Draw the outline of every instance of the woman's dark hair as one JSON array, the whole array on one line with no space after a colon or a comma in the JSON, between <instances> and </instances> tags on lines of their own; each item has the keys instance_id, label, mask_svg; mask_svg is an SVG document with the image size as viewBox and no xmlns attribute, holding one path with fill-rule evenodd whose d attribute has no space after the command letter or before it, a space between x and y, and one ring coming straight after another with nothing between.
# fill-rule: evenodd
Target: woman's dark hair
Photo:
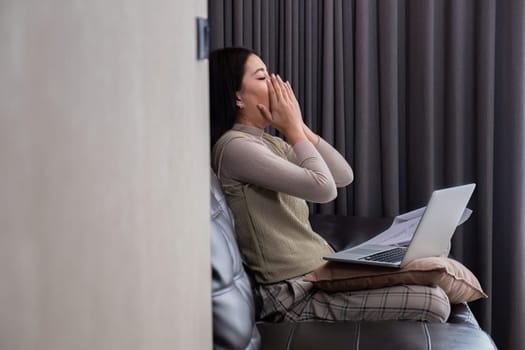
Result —
<instances>
[{"instance_id":1,"label":"woman's dark hair","mask_svg":"<svg viewBox=\"0 0 525 350\"><path fill-rule=\"evenodd\" d=\"M237 110L235 93L240 90L245 69L245 64L249 56L253 54L258 55L256 52L250 49L237 47L232 47L215 50L209 56L210 101L210 117L211 145L212 147L222 134L232 127L236 118Z\"/></svg>"}]
</instances>

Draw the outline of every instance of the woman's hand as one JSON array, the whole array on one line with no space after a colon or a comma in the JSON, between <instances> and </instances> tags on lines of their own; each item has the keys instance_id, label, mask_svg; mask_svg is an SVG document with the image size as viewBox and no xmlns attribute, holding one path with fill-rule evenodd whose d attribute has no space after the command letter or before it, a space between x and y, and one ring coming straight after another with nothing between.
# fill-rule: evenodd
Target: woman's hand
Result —
<instances>
[{"instance_id":1,"label":"woman's hand","mask_svg":"<svg viewBox=\"0 0 525 350\"><path fill-rule=\"evenodd\" d=\"M301 112L298 102L289 83L284 83L280 77L273 74L267 80L270 104L270 111L262 104L257 105L262 115L278 130L283 133L292 145L301 140L306 140L307 138L303 129L304 124L302 119Z\"/></svg>"}]
</instances>

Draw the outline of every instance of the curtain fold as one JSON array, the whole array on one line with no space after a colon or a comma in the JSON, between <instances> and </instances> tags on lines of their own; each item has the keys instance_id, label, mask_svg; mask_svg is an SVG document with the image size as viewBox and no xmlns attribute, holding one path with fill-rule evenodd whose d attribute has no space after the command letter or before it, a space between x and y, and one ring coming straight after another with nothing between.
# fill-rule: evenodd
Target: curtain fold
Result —
<instances>
[{"instance_id":1,"label":"curtain fold","mask_svg":"<svg viewBox=\"0 0 525 350\"><path fill-rule=\"evenodd\" d=\"M399 9L400 3L393 1L378 2L378 21L377 25L378 31L378 79L380 83L377 97L379 101L379 118L381 146L380 151L382 168L380 172L390 174L390 176L381 177L381 185L383 200L383 215L391 217L400 212L400 184L401 174L400 170L401 164L400 132L402 117L405 113L402 109L402 96L401 92L404 88L404 82L399 81L404 72L404 56L400 53L404 52L402 39L405 35L404 28L399 25L402 20Z\"/></svg>"},{"instance_id":2,"label":"curtain fold","mask_svg":"<svg viewBox=\"0 0 525 350\"><path fill-rule=\"evenodd\" d=\"M473 270L491 298L470 304L481 326L491 333L501 349L519 348L525 339L519 328L525 315L525 304L522 300L525 284L523 272L525 247L525 187L524 183L525 153L525 4L519 0L400 0L394 1L353 0L209 0L211 49L234 45L250 47L258 51L272 72L277 72L291 82L301 104L305 122L343 154L355 170L355 182L341 190L333 203L311 206L313 212L374 217L392 216L425 205L433 189L471 182L478 185L469 205L475 213L454 235L452 255Z\"/></svg>"},{"instance_id":3,"label":"curtain fold","mask_svg":"<svg viewBox=\"0 0 525 350\"><path fill-rule=\"evenodd\" d=\"M522 347L525 337L522 326L525 319L525 302L523 298L525 291L524 257L525 249L525 151L525 117L525 5L523 1L506 0L497 3L496 34L496 65L495 102L494 165L496 170L494 174L494 235L493 244L494 258L492 262L494 275L493 292L494 303L493 314L493 332L506 348L515 349ZM498 305L494 304L501 300L509 301Z\"/></svg>"}]
</instances>

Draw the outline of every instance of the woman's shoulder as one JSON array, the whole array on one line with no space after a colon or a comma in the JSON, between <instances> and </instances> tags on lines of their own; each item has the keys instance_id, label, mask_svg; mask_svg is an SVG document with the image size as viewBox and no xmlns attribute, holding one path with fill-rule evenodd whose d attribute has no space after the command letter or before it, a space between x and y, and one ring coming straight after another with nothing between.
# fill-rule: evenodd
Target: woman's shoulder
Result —
<instances>
[{"instance_id":1,"label":"woman's shoulder","mask_svg":"<svg viewBox=\"0 0 525 350\"><path fill-rule=\"evenodd\" d=\"M214 146L212 152L212 156L218 161L228 154L234 157L239 157L244 154L247 154L253 157L271 150L280 156L286 158L286 152L289 146L284 140L276 136L265 133L261 136L257 136L237 130L229 130L221 136Z\"/></svg>"},{"instance_id":2,"label":"woman's shoulder","mask_svg":"<svg viewBox=\"0 0 525 350\"><path fill-rule=\"evenodd\" d=\"M215 144L212 149L212 163L216 168L221 163L225 153L229 153L238 149L243 149L243 143L253 141L249 134L240 131L234 130L228 130L219 138Z\"/></svg>"},{"instance_id":3,"label":"woman's shoulder","mask_svg":"<svg viewBox=\"0 0 525 350\"><path fill-rule=\"evenodd\" d=\"M245 133L241 131L233 130L228 130L218 139L213 148L214 152L221 150L227 146L232 141L238 139L245 140L249 140L251 139L250 135Z\"/></svg>"}]
</instances>

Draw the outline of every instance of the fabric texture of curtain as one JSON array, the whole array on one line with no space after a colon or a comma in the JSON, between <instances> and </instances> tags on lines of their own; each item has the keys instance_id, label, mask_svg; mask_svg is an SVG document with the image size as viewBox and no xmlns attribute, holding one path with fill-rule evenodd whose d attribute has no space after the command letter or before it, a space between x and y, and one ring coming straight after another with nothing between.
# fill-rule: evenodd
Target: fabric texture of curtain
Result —
<instances>
[{"instance_id":1,"label":"fabric texture of curtain","mask_svg":"<svg viewBox=\"0 0 525 350\"><path fill-rule=\"evenodd\" d=\"M374 217L390 217L423 206L434 189L472 182L478 185L469 205L475 214L454 234L452 254L475 272L490 298L470 304L483 328L491 333L500 349L515 349L525 342L525 334L518 328L525 322L525 277L523 272L525 247L525 143L525 3L520 0L402 0L396 1L352 0L209 0L211 49L235 45L249 47L260 53L270 70L290 80L301 104L305 122L343 154L355 170L355 182L341 191L334 202L312 207L315 212Z\"/></svg>"}]
</instances>

